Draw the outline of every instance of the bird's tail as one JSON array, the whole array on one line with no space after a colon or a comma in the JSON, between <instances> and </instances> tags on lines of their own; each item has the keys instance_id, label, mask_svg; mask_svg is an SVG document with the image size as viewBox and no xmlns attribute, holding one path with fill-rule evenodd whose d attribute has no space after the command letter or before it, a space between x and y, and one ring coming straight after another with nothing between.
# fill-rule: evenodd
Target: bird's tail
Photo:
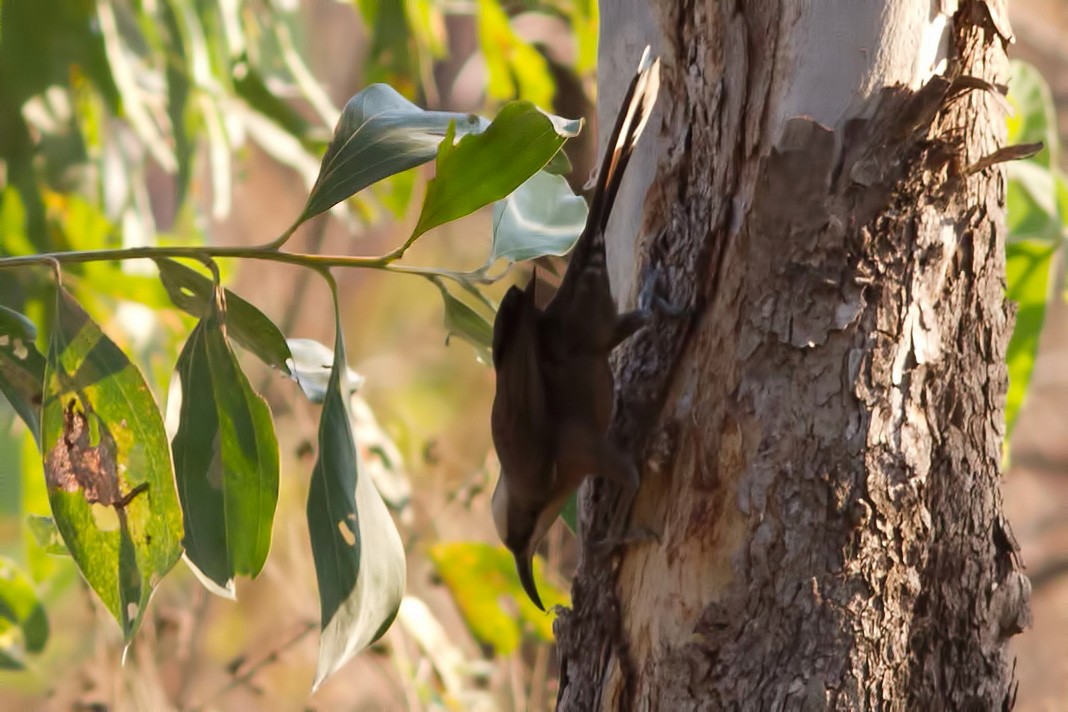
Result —
<instances>
[{"instance_id":1,"label":"bird's tail","mask_svg":"<svg viewBox=\"0 0 1068 712\"><path fill-rule=\"evenodd\" d=\"M650 49L647 45L642 56L638 69L627 90L596 179L595 189L591 202L584 238L577 245L571 259L584 266L590 259L604 261L604 232L629 159L648 121L658 94L660 60L652 58Z\"/></svg>"}]
</instances>

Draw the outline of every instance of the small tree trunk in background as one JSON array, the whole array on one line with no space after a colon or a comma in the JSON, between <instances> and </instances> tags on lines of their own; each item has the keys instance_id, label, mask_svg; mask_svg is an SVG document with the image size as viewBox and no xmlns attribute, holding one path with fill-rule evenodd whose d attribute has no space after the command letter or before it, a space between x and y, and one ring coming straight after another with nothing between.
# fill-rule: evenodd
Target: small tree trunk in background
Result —
<instances>
[{"instance_id":1,"label":"small tree trunk in background","mask_svg":"<svg viewBox=\"0 0 1068 712\"><path fill-rule=\"evenodd\" d=\"M660 538L618 549L590 544L610 536L619 495L599 479L583 491L584 554L574 584L574 609L560 617L557 630L562 659L560 709L915 709L992 710L1011 706L1015 691L1006 640L1027 625L1029 584L1020 571L999 496L1007 343L1013 323L1004 299L1004 183L998 167L968 171L1001 145L1004 121L999 98L982 83L1004 83L1007 28L1004 3L879 1L646 3L627 0L602 8L601 107L612 112L645 42L658 46L665 63L659 113L630 172L634 200L620 199L614 226L642 225L643 244L628 244L633 229L616 228L610 248L617 295L626 302L640 264L651 261L667 276L671 301L694 308L688 320L658 322L619 350L615 434L641 458L642 485L629 519Z\"/></svg>"}]
</instances>

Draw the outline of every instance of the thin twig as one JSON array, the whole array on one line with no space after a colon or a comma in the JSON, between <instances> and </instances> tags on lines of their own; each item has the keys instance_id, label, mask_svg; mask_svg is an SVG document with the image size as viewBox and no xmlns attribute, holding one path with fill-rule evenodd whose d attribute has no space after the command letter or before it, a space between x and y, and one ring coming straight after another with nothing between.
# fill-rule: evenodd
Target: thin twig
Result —
<instances>
[{"instance_id":1,"label":"thin twig","mask_svg":"<svg viewBox=\"0 0 1068 712\"><path fill-rule=\"evenodd\" d=\"M233 675L231 680L202 702L189 708L190 712L195 712L205 707L208 703L218 699L236 687L248 684L257 673L265 667L277 661L282 654L298 644L305 637L316 628L316 623L309 621L304 623L298 633L287 641L274 648L258 661L248 666L243 673Z\"/></svg>"}]
</instances>

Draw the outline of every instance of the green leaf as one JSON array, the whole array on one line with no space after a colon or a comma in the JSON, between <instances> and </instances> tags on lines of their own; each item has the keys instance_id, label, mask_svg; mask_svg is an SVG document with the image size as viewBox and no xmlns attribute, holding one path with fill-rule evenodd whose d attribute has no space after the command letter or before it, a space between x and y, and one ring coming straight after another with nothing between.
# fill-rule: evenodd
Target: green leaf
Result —
<instances>
[{"instance_id":1,"label":"green leaf","mask_svg":"<svg viewBox=\"0 0 1068 712\"><path fill-rule=\"evenodd\" d=\"M1061 220L1062 227L1068 228L1068 178L1060 170L1054 171L1055 191L1057 207Z\"/></svg>"},{"instance_id":2,"label":"green leaf","mask_svg":"<svg viewBox=\"0 0 1068 712\"><path fill-rule=\"evenodd\" d=\"M58 528L81 573L122 627L124 638L129 644L139 625L154 587L181 556L182 517L175 489L169 449L160 412L140 372L66 291L57 287L56 310L46 372L42 427L45 477L52 511Z\"/></svg>"},{"instance_id":3,"label":"green leaf","mask_svg":"<svg viewBox=\"0 0 1068 712\"><path fill-rule=\"evenodd\" d=\"M481 130L484 121L477 116L448 112L425 111L413 104L387 85L373 84L355 95L345 106L331 142L323 158L319 175L297 224L323 212L379 180L422 164L432 159L450 124L455 124L459 133L464 134Z\"/></svg>"},{"instance_id":4,"label":"green leaf","mask_svg":"<svg viewBox=\"0 0 1068 712\"><path fill-rule=\"evenodd\" d=\"M1006 220L1010 242L1023 239L1058 240L1063 230L1063 226L1058 204L1057 185L1052 173L1034 161L1015 161L1006 165Z\"/></svg>"},{"instance_id":5,"label":"green leaf","mask_svg":"<svg viewBox=\"0 0 1068 712\"><path fill-rule=\"evenodd\" d=\"M405 589L406 569L404 550L399 534L386 506L369 479L360 471L348 403L351 386L347 383L345 351L339 316L335 311L336 340L331 371L320 420L318 440L319 456L312 473L307 506L307 516L320 594L322 635L314 687L318 687L325 679L361 650L379 638L389 627L397 613Z\"/></svg>"},{"instance_id":6,"label":"green leaf","mask_svg":"<svg viewBox=\"0 0 1068 712\"><path fill-rule=\"evenodd\" d=\"M150 62L139 61L133 47L127 44L119 27L119 18L110 0L96 0L97 15L93 34L99 34L103 39L106 56L111 69L111 77L122 96L122 110L127 123L140 139L142 144L166 172L173 173L177 170L177 160L162 132L152 105L154 98L146 87L154 84L159 79ZM126 10L120 6L120 11Z\"/></svg>"},{"instance_id":7,"label":"green leaf","mask_svg":"<svg viewBox=\"0 0 1068 712\"><path fill-rule=\"evenodd\" d=\"M228 335L266 364L281 371L287 375L292 375L287 362L291 357L285 338L275 324L256 307L226 289L225 298L227 306L227 327ZM204 318L212 314L214 286L211 279L171 259L157 258L156 262L160 271L160 276L164 286L175 305L193 316Z\"/></svg>"},{"instance_id":8,"label":"green leaf","mask_svg":"<svg viewBox=\"0 0 1068 712\"><path fill-rule=\"evenodd\" d=\"M33 342L35 327L27 318L16 312L0 307L0 391L23 420L36 439L40 442L40 408L45 370L45 359Z\"/></svg>"},{"instance_id":9,"label":"green leaf","mask_svg":"<svg viewBox=\"0 0 1068 712\"><path fill-rule=\"evenodd\" d=\"M32 342L37 338L37 330L35 324L26 316L16 311L12 310L0 304L0 336L7 336Z\"/></svg>"},{"instance_id":10,"label":"green leaf","mask_svg":"<svg viewBox=\"0 0 1068 712\"><path fill-rule=\"evenodd\" d=\"M49 625L46 613L30 577L6 557L0 557L0 669L20 669L24 667L25 654L35 654L42 651L49 637Z\"/></svg>"},{"instance_id":11,"label":"green leaf","mask_svg":"<svg viewBox=\"0 0 1068 712\"><path fill-rule=\"evenodd\" d=\"M560 516L563 521L573 534L577 534L577 518L578 514L577 507L577 493L573 493L568 499L561 511Z\"/></svg>"},{"instance_id":12,"label":"green leaf","mask_svg":"<svg viewBox=\"0 0 1068 712\"><path fill-rule=\"evenodd\" d=\"M47 553L55 555L70 555L69 551L64 544L60 533L53 518L39 515L27 515L26 523L37 545Z\"/></svg>"},{"instance_id":13,"label":"green leaf","mask_svg":"<svg viewBox=\"0 0 1068 712\"><path fill-rule=\"evenodd\" d=\"M539 171L505 199L494 204L493 238L490 262L502 258L515 262L532 259L547 255L564 255L571 249L585 227L588 211L585 200L572 192L566 180L559 176Z\"/></svg>"},{"instance_id":14,"label":"green leaf","mask_svg":"<svg viewBox=\"0 0 1068 712\"><path fill-rule=\"evenodd\" d=\"M455 334L472 345L483 363L492 363L491 347L492 341L492 325L480 314L448 292L444 285L435 280L444 301L444 325L449 335Z\"/></svg>"},{"instance_id":15,"label":"green leaf","mask_svg":"<svg viewBox=\"0 0 1068 712\"><path fill-rule=\"evenodd\" d=\"M521 99L545 107L551 107L555 89L554 82L545 57L513 31L508 17L498 0L478 0L478 33L481 50L486 62L489 76L487 90L491 97L498 100Z\"/></svg>"},{"instance_id":16,"label":"green leaf","mask_svg":"<svg viewBox=\"0 0 1068 712\"><path fill-rule=\"evenodd\" d=\"M451 139L442 142L437 155L436 176L429 183L418 223L409 242L434 227L467 215L482 207L507 196L548 163L568 139L576 135L581 127L581 121L570 122L545 114L528 102L513 102L506 105L483 133L465 136L454 146Z\"/></svg>"},{"instance_id":17,"label":"green leaf","mask_svg":"<svg viewBox=\"0 0 1068 712\"><path fill-rule=\"evenodd\" d=\"M547 173L560 176L564 176L570 173L574 169L565 151L562 150L557 152L542 170Z\"/></svg>"},{"instance_id":18,"label":"green leaf","mask_svg":"<svg viewBox=\"0 0 1068 712\"><path fill-rule=\"evenodd\" d=\"M1006 440L1011 433L1027 392L1034 365L1046 309L1051 261L1057 246L1033 240L1010 243L1006 247L1006 297L1017 304L1016 324L1007 350L1007 362L1009 374L1009 386L1006 405Z\"/></svg>"},{"instance_id":19,"label":"green leaf","mask_svg":"<svg viewBox=\"0 0 1068 712\"><path fill-rule=\"evenodd\" d=\"M183 507L187 558L203 578L215 584L208 588L227 597L234 597L234 575L256 576L261 570L270 548L272 523L278 496L279 476L278 446L269 409L265 401L252 389L225 337L221 313L215 312L196 326L178 360L177 371L181 386L181 403L178 429L172 444L179 495Z\"/></svg>"},{"instance_id":20,"label":"green leaf","mask_svg":"<svg viewBox=\"0 0 1068 712\"><path fill-rule=\"evenodd\" d=\"M517 575L513 556L504 548L476 542L451 542L436 544L430 548L430 557L443 581L450 590L457 605L471 631L480 641L492 645L499 655L508 655L517 649L524 629L544 641L552 641L552 616L537 609L524 592ZM568 605L569 599L565 591L545 581L543 561L539 555L534 557L534 573L536 584L548 611L557 605ZM518 617L501 605L501 599L506 596L513 598L518 608Z\"/></svg>"},{"instance_id":21,"label":"green leaf","mask_svg":"<svg viewBox=\"0 0 1068 712\"><path fill-rule=\"evenodd\" d=\"M1059 164L1059 142L1055 110L1051 92L1045 80L1033 65L1014 60L1010 65L1010 74L1008 99L1015 109L1015 114L1008 119L1008 134L1007 145L1040 141L1047 147L1031 160L1048 169Z\"/></svg>"},{"instance_id":22,"label":"green leaf","mask_svg":"<svg viewBox=\"0 0 1068 712\"><path fill-rule=\"evenodd\" d=\"M231 72L235 91L241 97L255 110L272 121L288 133L300 139L305 137L309 129L308 121L268 87L261 72L252 64L247 55L244 54L232 61Z\"/></svg>"},{"instance_id":23,"label":"green leaf","mask_svg":"<svg viewBox=\"0 0 1068 712\"><path fill-rule=\"evenodd\" d=\"M171 124L177 165L176 178L176 205L183 205L187 196L193 176L195 156L197 146L194 136L195 121L190 66L194 61L186 50L186 44L174 3L164 2L161 9L161 26L165 31L163 35L169 61L166 62L167 112Z\"/></svg>"}]
</instances>

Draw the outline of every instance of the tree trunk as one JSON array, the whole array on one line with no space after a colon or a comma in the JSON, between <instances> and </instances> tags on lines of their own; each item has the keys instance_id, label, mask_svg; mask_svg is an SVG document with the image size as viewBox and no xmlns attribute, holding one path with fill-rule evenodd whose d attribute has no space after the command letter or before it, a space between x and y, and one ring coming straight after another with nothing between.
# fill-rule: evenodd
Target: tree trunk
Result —
<instances>
[{"instance_id":1,"label":"tree trunk","mask_svg":"<svg viewBox=\"0 0 1068 712\"><path fill-rule=\"evenodd\" d=\"M994 87L1006 81L1005 47L1009 38L1003 2L887 0L741 3L625 0L602 9L601 106L613 112L642 46L650 41L665 60L660 108L631 171L633 201L620 198L613 226L642 225L640 247L622 227L612 231L611 257L619 300L627 302L639 267L652 262L666 278L671 302L691 308L684 319L662 318L618 350L615 435L639 460L643 483L632 507L605 481L594 480L583 491L583 554L573 587L574 608L557 620L561 655L560 710L841 709L991 710L1011 707L1015 690L1006 641L1028 624L1028 585L1001 509L999 487L1010 310L1004 300L1004 176L985 161L1003 140L1003 101ZM654 531L659 538L610 547L623 529L612 518L629 507L629 524Z\"/></svg>"}]
</instances>

